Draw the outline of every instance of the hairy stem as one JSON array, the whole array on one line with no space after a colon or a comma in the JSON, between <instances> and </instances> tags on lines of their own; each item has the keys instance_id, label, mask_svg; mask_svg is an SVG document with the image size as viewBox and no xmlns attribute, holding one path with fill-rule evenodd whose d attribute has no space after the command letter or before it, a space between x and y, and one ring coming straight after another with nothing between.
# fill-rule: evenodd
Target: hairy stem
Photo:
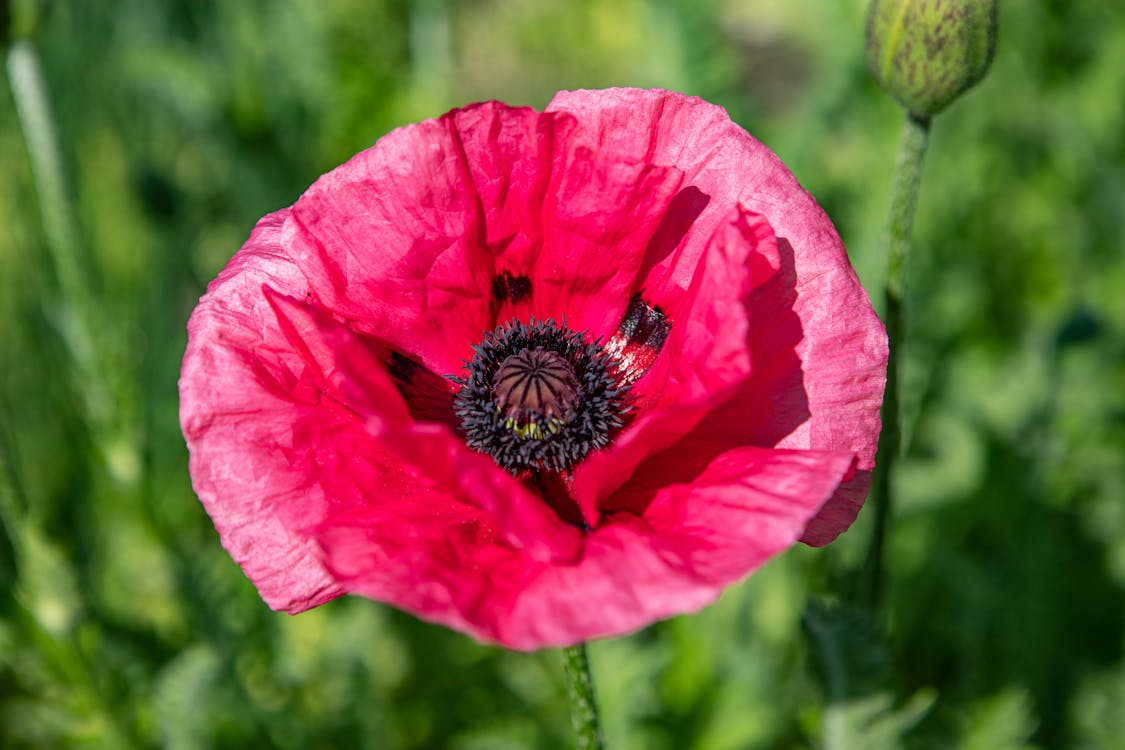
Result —
<instances>
[{"instance_id":1,"label":"hairy stem","mask_svg":"<svg viewBox=\"0 0 1125 750\"><path fill-rule=\"evenodd\" d=\"M905 342L905 304L906 268L923 162L929 135L929 119L907 114L903 127L892 185L888 227L888 272L885 294L885 321L890 349L882 421L883 425L878 448L878 459L873 481L872 496L875 512L874 528L866 564L866 585L868 604L872 612L878 611L882 590L884 546L893 506L891 477L902 447L899 383L900 361Z\"/></svg>"},{"instance_id":2,"label":"hairy stem","mask_svg":"<svg viewBox=\"0 0 1125 750\"><path fill-rule=\"evenodd\" d=\"M576 747L580 750L599 750L604 747L599 721L593 682L585 643L565 648L563 652L564 665L572 722L576 736Z\"/></svg>"}]
</instances>

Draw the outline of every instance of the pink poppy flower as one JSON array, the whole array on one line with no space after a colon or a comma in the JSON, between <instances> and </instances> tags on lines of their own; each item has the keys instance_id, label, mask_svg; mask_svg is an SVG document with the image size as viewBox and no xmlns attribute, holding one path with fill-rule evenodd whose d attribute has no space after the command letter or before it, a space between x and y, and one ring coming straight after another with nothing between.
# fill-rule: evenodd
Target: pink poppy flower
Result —
<instances>
[{"instance_id":1,"label":"pink poppy flower","mask_svg":"<svg viewBox=\"0 0 1125 750\"><path fill-rule=\"evenodd\" d=\"M293 206L264 217L194 310L180 384L182 427L190 449L192 482L228 549L271 607L296 613L346 593L360 593L491 642L522 650L629 632L661 618L697 609L794 542L827 544L853 521L865 496L874 459L887 353L885 335L827 217L774 154L732 122L721 108L670 91L614 90L559 93L543 113L490 101L396 130L317 181Z\"/></svg>"}]
</instances>

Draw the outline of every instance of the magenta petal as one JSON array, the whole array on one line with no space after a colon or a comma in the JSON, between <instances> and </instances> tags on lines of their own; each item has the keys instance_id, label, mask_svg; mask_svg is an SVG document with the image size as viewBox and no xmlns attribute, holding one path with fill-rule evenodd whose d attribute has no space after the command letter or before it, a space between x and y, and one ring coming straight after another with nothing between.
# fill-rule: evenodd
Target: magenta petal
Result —
<instances>
[{"instance_id":1,"label":"magenta petal","mask_svg":"<svg viewBox=\"0 0 1125 750\"><path fill-rule=\"evenodd\" d=\"M627 159L646 158L657 164L673 164L684 173L684 182L710 198L684 242L696 241L725 219L725 207L735 203L767 219L788 262L788 278L772 279L750 300L751 342L756 375L724 414L699 429L722 425L731 444L746 443L804 449L854 452L858 457L858 472L811 523L803 541L816 545L828 543L852 523L866 493L877 445L887 354L886 335L848 261L843 245L825 213L770 150L731 121L723 109L699 99L661 90L610 89L602 91L559 92L546 110L569 113L603 135L604 145ZM759 370L769 368L776 372L759 377ZM794 341L788 338L795 330L802 337Z\"/></svg>"},{"instance_id":2,"label":"magenta petal","mask_svg":"<svg viewBox=\"0 0 1125 750\"><path fill-rule=\"evenodd\" d=\"M582 542L579 530L565 523L541 499L496 466L491 459L469 450L460 438L441 425L414 424L380 361L362 338L315 309L267 290L267 296L278 313L283 327L301 353L313 360L330 394L361 418L367 431L378 441L365 449L408 470L413 481L392 491L373 492L382 479L363 473L360 457L327 476L337 488L329 494L337 498L351 487L365 488L364 501L384 515L383 505L400 493L412 497L413 506L419 505L415 487L443 487L443 507L453 502L484 511L477 516L500 529L499 535L535 559L573 559L580 551Z\"/></svg>"},{"instance_id":3,"label":"magenta petal","mask_svg":"<svg viewBox=\"0 0 1125 750\"><path fill-rule=\"evenodd\" d=\"M368 425L370 429L383 429L386 424L406 425L412 421L405 403L385 369L385 365L369 342L333 319L327 312L264 287L262 291L277 316L279 325L289 343L304 359L323 383L325 393L358 415L372 421Z\"/></svg>"},{"instance_id":4,"label":"magenta petal","mask_svg":"<svg viewBox=\"0 0 1125 750\"><path fill-rule=\"evenodd\" d=\"M807 524L854 469L855 457L848 453L759 449L746 447L720 454L690 486L690 491L668 487L658 491L642 516L668 544L679 552L697 577L721 583L740 577L795 542Z\"/></svg>"},{"instance_id":5,"label":"magenta petal","mask_svg":"<svg viewBox=\"0 0 1125 750\"><path fill-rule=\"evenodd\" d=\"M538 241L539 222L532 215L545 187L554 148L556 116L489 103L396 130L317 181L295 204L285 229L286 241L309 279L316 301L402 352L417 356L431 372L456 373L483 331L493 328L490 306L491 283L507 255L524 264Z\"/></svg>"},{"instance_id":6,"label":"magenta petal","mask_svg":"<svg viewBox=\"0 0 1125 750\"><path fill-rule=\"evenodd\" d=\"M510 647L527 649L547 645L565 645L595 637L627 632L655 620L699 608L715 599L724 586L745 576L796 541L807 524L853 467L854 458L848 454L742 448L720 455L694 482L663 487L654 496L641 520L628 513L613 515L588 539L584 556L576 565L541 566L505 614L502 630L488 621L496 616L487 610L470 614L481 636Z\"/></svg>"},{"instance_id":7,"label":"magenta petal","mask_svg":"<svg viewBox=\"0 0 1125 750\"><path fill-rule=\"evenodd\" d=\"M670 615L697 609L716 599L722 587L749 574L771 557L794 543L807 523L852 468L854 457L841 454L744 448L721 455L693 482L660 488L642 519L627 513L610 516L604 525L588 536L582 556L571 562L536 562L496 542L493 532L459 505L424 515L408 507L383 513L372 507L355 517L347 510L330 518L319 533L332 571L352 590L402 606L424 618L463 630L510 648L528 650L623 633Z\"/></svg>"},{"instance_id":8,"label":"magenta petal","mask_svg":"<svg viewBox=\"0 0 1125 750\"><path fill-rule=\"evenodd\" d=\"M858 459L856 475L845 483L810 525L801 541L818 546L829 543L853 522L867 494L880 424L879 413L885 381L887 346L884 328L871 311L862 288L847 283L847 275L828 272L802 282L794 249L787 242L781 244L783 263L778 274L752 294L751 305L759 314L752 319L749 339L756 370L737 392L697 427L696 434L710 440L803 449L828 447L855 452Z\"/></svg>"},{"instance_id":9,"label":"magenta petal","mask_svg":"<svg viewBox=\"0 0 1125 750\"><path fill-rule=\"evenodd\" d=\"M420 425L408 431L388 432L382 436L398 458L414 467L425 482L443 488L445 492L466 505L480 508L506 542L536 560L572 560L582 553L583 536L580 530L562 521L543 500L497 466L491 458L469 450L460 438L441 425Z\"/></svg>"},{"instance_id":10,"label":"magenta petal","mask_svg":"<svg viewBox=\"0 0 1125 750\"><path fill-rule=\"evenodd\" d=\"M489 635L502 627L512 601L524 584L530 571L545 563L533 563L507 546L495 543L494 531L458 503L444 507L436 501L421 512L414 506L378 508L358 506L356 512L336 514L316 532L323 547L326 564L348 590L404 609L427 620L443 624L483 639L503 643L501 638ZM487 616L491 622L483 626L474 616Z\"/></svg>"},{"instance_id":11,"label":"magenta petal","mask_svg":"<svg viewBox=\"0 0 1125 750\"><path fill-rule=\"evenodd\" d=\"M646 458L667 448L688 433L751 372L751 360L746 341L748 323L746 300L752 286L752 258L771 258L777 254L774 239L763 219L736 208L716 229L701 258L687 259L695 274L690 277L673 262L650 271L645 297L665 309L672 324L670 336L649 371L632 387L637 413L635 421L622 431L611 446L590 456L575 471L573 493L588 520L596 518L593 509L626 481Z\"/></svg>"},{"instance_id":12,"label":"magenta petal","mask_svg":"<svg viewBox=\"0 0 1125 750\"><path fill-rule=\"evenodd\" d=\"M530 275L533 286L531 310L534 317L564 321L573 330L587 332L593 339L608 338L620 323L644 258L646 248L678 190L682 177L677 169L657 167L644 162L622 162L615 153L598 150L596 143L577 142L569 159L555 164L556 175L544 204L543 223L552 229L544 235L542 250Z\"/></svg>"},{"instance_id":13,"label":"magenta petal","mask_svg":"<svg viewBox=\"0 0 1125 750\"><path fill-rule=\"evenodd\" d=\"M384 502L409 498L415 503L434 486L444 487L442 508L456 502L487 524L501 528L500 536L533 559L571 559L581 551L581 532L562 523L549 507L485 457L472 452L442 425L415 426L382 363L364 338L305 301L305 282L277 242L286 211L264 218L241 251L208 290L189 323L190 342L181 376L181 423L190 448L193 483L229 551L272 607L297 612L339 595L345 589L323 567L319 543L307 531L321 525L327 512L340 504L348 488L364 488L360 496L377 508Z\"/></svg>"},{"instance_id":14,"label":"magenta petal","mask_svg":"<svg viewBox=\"0 0 1125 750\"><path fill-rule=\"evenodd\" d=\"M443 118L399 129L316 182L295 204L285 228L286 242L309 279L316 301L402 352L416 355L432 372L455 373L483 332L494 327L500 313L562 320L595 336L608 333L620 317L649 239L677 190L682 176L675 168L655 166L642 160L626 162L590 143L571 143L575 129L569 118L491 103L453 112ZM493 296L494 283L505 274L529 278L530 300L512 308Z\"/></svg>"},{"instance_id":15,"label":"magenta petal","mask_svg":"<svg viewBox=\"0 0 1125 750\"><path fill-rule=\"evenodd\" d=\"M300 423L319 422L322 431L332 430L338 419L319 420L311 415L317 407L294 396L305 366L301 358L279 343L286 340L261 289L264 284L302 295L306 282L279 244L280 229L289 211L284 210L262 218L243 249L213 283L189 322L189 343L180 380L181 424L191 452L190 467L195 490L214 522L224 545L272 607L292 611L307 609L343 593L345 589L322 566L316 543L295 531L320 519L328 500L300 467L292 465L288 451Z\"/></svg>"},{"instance_id":16,"label":"magenta petal","mask_svg":"<svg viewBox=\"0 0 1125 750\"><path fill-rule=\"evenodd\" d=\"M337 452L326 457L326 469L321 478L321 484L334 501L320 522L303 530L318 545L324 562L335 580L350 591L365 594L417 612L429 612L437 607L433 599L453 586L444 584L443 572L481 573L473 561L475 556L492 549L507 550L507 554L524 556L509 548L498 536L494 522L480 508L465 502L446 487L431 481L412 467L403 464L401 457L384 449L389 443L365 434L351 444L349 453ZM449 624L457 623L456 607L451 607Z\"/></svg>"}]
</instances>

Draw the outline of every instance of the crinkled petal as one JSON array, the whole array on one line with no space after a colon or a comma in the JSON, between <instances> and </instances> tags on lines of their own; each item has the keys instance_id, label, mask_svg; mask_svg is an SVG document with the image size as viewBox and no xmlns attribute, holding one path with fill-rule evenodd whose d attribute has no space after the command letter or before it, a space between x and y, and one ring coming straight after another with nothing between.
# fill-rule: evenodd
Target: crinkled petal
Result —
<instances>
[{"instance_id":1,"label":"crinkled petal","mask_svg":"<svg viewBox=\"0 0 1125 750\"><path fill-rule=\"evenodd\" d=\"M408 431L389 432L381 436L400 460L418 468L427 481L443 488L452 497L483 510L506 542L535 560L572 560L581 554L583 537L579 529L563 521L539 495L499 468L491 458L468 449L461 438L442 426L419 424Z\"/></svg>"},{"instance_id":2,"label":"crinkled petal","mask_svg":"<svg viewBox=\"0 0 1125 750\"><path fill-rule=\"evenodd\" d=\"M520 233L539 224L533 214L548 177L558 117L492 103L450 113L446 117L400 128L318 180L295 204L284 231L287 244L307 277L316 301L402 352L414 355L433 373L457 373L484 331L492 328L491 290L499 259L509 250L517 261L522 254L533 253L540 240Z\"/></svg>"},{"instance_id":3,"label":"crinkled petal","mask_svg":"<svg viewBox=\"0 0 1125 750\"><path fill-rule=\"evenodd\" d=\"M645 256L646 249L678 191L682 175L676 169L620 159L618 154L578 141L564 160L555 163L556 175L545 202L542 218L546 231L542 251L531 272L531 312L535 318L563 321L573 330L586 332L592 340L610 337L623 316Z\"/></svg>"},{"instance_id":4,"label":"crinkled petal","mask_svg":"<svg viewBox=\"0 0 1125 750\"><path fill-rule=\"evenodd\" d=\"M654 620L697 609L715 599L724 586L742 578L795 542L808 522L848 474L855 460L850 454L741 448L720 455L692 483L664 486L655 493L641 519L629 513L610 515L605 524L590 536L582 561L576 566L551 566L536 577L518 599L502 643L524 649L542 643L559 645L598 636L628 632Z\"/></svg>"},{"instance_id":5,"label":"crinkled petal","mask_svg":"<svg viewBox=\"0 0 1125 750\"><path fill-rule=\"evenodd\" d=\"M221 535L224 544L273 608L297 612L344 593L341 584L322 567L319 546L308 531L321 525L328 510L337 507L352 487L376 510L384 503L413 502L420 512L438 516L457 503L530 559L573 559L581 550L581 532L561 521L542 499L497 467L490 458L473 452L443 424L416 424L382 360L380 347L307 300L306 282L278 242L286 211L264 218L241 251L211 286L191 319L181 382L181 422L190 450L194 486ZM440 504L429 511L424 506L432 494ZM443 487L436 496L424 487Z\"/></svg>"},{"instance_id":6,"label":"crinkled petal","mask_svg":"<svg viewBox=\"0 0 1125 750\"><path fill-rule=\"evenodd\" d=\"M628 295L619 294L633 283L648 241L677 190L682 175L674 168L624 160L571 141L575 129L571 118L492 102L452 112L442 118L400 128L317 181L295 204L285 227L285 242L309 280L314 299L362 330L387 340L396 350L416 356L432 373L456 374L484 333L510 317L565 320L573 328L597 335L619 317Z\"/></svg>"},{"instance_id":7,"label":"crinkled petal","mask_svg":"<svg viewBox=\"0 0 1125 750\"><path fill-rule=\"evenodd\" d=\"M563 522L542 499L499 468L491 458L469 450L462 439L441 424L414 423L387 372L364 338L314 307L267 291L268 297L295 349L312 360L311 364L323 382L324 393L352 411L374 439L369 447L348 446L357 456L330 476L335 490L326 493L337 501L353 486L359 487L361 501L376 507L393 500L386 491L374 492L375 485L362 470L364 452L377 453L383 462L396 461L416 482L443 488L444 504L454 501L483 510L500 531L500 536L536 559L573 559L581 549L580 530ZM399 490L411 494L408 485Z\"/></svg>"},{"instance_id":8,"label":"crinkled petal","mask_svg":"<svg viewBox=\"0 0 1125 750\"><path fill-rule=\"evenodd\" d=\"M327 434L338 428L345 416L318 409L315 389L304 387L305 361L289 348L262 290L264 284L303 296L306 282L278 243L288 209L263 217L240 252L212 284L189 321L189 340L180 381L181 425L191 453L190 466L194 489L212 518L224 545L272 607L292 611L307 609L344 593L344 588L323 568L315 542L296 531L321 518L328 501L303 468L290 461L295 435L303 426Z\"/></svg>"},{"instance_id":9,"label":"crinkled petal","mask_svg":"<svg viewBox=\"0 0 1125 750\"><path fill-rule=\"evenodd\" d=\"M398 542L373 518L331 517L322 538L329 566L351 590L404 607L424 618L454 627L508 647L527 650L553 645L567 645L597 637L625 633L661 618L697 609L714 600L724 585L740 579L795 542L808 522L852 468L855 459L849 454L743 448L720 455L692 482L655 489L642 518L629 513L614 514L588 536L582 556L572 563L534 562L498 543L473 518L438 530L424 522L401 530L408 538Z\"/></svg>"},{"instance_id":10,"label":"crinkled petal","mask_svg":"<svg viewBox=\"0 0 1125 750\"><path fill-rule=\"evenodd\" d=\"M776 286L793 299L779 310L769 306L769 293L752 302L753 337L767 340L770 315L785 318L786 331L799 330L803 337L796 341L780 341L780 347L752 350L755 367L777 356L776 370L787 362L795 367L786 374L778 373L770 384L788 384L786 391L764 394L760 380L732 405L723 424L742 427L730 433L732 442L785 429L785 433L756 444L796 448L851 451L858 455L858 473L811 523L803 541L820 545L832 540L852 522L866 492L876 450L887 353L886 336L847 258L842 243L828 218L775 154L731 121L723 109L693 97L657 90L613 89L558 93L546 111L566 112L604 135L604 146L625 158L674 165L684 173L684 184L693 186L710 199L695 218L688 242L708 236L712 227L724 219L724 207L735 203L765 217L777 236L779 247L788 248L792 272L788 289L783 279ZM774 421L775 412L758 412L744 407L769 400L791 421ZM778 345L781 334L766 343Z\"/></svg>"},{"instance_id":11,"label":"crinkled petal","mask_svg":"<svg viewBox=\"0 0 1125 750\"><path fill-rule=\"evenodd\" d=\"M753 294L751 306L758 314L753 317L749 337L753 359L759 365L736 393L699 425L694 435L708 440L794 448L832 446L857 453L858 469L811 522L801 541L817 546L829 543L853 522L868 491L880 421L879 414L885 381L886 337L881 324L872 316L862 289L856 287L850 295L839 289L839 277L829 274L800 283L794 250L787 241L780 244L782 267L777 275Z\"/></svg>"},{"instance_id":12,"label":"crinkled petal","mask_svg":"<svg viewBox=\"0 0 1125 750\"><path fill-rule=\"evenodd\" d=\"M765 219L736 207L716 229L698 257L679 256L695 273L689 274L678 266L675 256L648 271L643 299L664 311L671 324L667 339L648 371L634 385L630 398L636 409L636 419L605 449L591 454L574 472L573 493L589 524L597 523L596 508L621 486L647 457L665 450L690 431L751 372L751 356L746 342L749 310L747 300L753 286L752 268L766 269L776 254L776 242Z\"/></svg>"},{"instance_id":13,"label":"crinkled petal","mask_svg":"<svg viewBox=\"0 0 1125 750\"><path fill-rule=\"evenodd\" d=\"M380 352L372 343L334 320L327 311L283 294L265 285L262 291L277 317L278 325L289 344L311 369L313 376L322 383L323 392L359 416L370 421L368 425L372 430L386 429L387 425L408 424L412 421L406 404L399 394L387 370Z\"/></svg>"}]
</instances>

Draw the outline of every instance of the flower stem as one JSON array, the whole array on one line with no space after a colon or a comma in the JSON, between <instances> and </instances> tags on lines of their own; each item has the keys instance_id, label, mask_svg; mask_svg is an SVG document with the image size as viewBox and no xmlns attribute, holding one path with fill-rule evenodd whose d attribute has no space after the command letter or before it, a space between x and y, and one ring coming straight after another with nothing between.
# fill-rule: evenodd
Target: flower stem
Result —
<instances>
[{"instance_id":1,"label":"flower stem","mask_svg":"<svg viewBox=\"0 0 1125 750\"><path fill-rule=\"evenodd\" d=\"M905 345L905 308L906 267L923 161L928 142L930 119L907 114L903 126L893 179L889 214L888 263L884 311L890 351L882 419L883 425L878 448L878 461L875 471L872 496L875 512L874 528L866 562L866 584L867 602L873 614L879 608L882 587L884 545L893 505L891 477L902 447L902 430L900 413L899 386L900 359Z\"/></svg>"},{"instance_id":2,"label":"flower stem","mask_svg":"<svg viewBox=\"0 0 1125 750\"><path fill-rule=\"evenodd\" d=\"M600 726L592 676L589 663L586 644L583 643L563 649L563 657L572 722L576 736L576 747L580 750L599 750L604 747Z\"/></svg>"}]
</instances>

